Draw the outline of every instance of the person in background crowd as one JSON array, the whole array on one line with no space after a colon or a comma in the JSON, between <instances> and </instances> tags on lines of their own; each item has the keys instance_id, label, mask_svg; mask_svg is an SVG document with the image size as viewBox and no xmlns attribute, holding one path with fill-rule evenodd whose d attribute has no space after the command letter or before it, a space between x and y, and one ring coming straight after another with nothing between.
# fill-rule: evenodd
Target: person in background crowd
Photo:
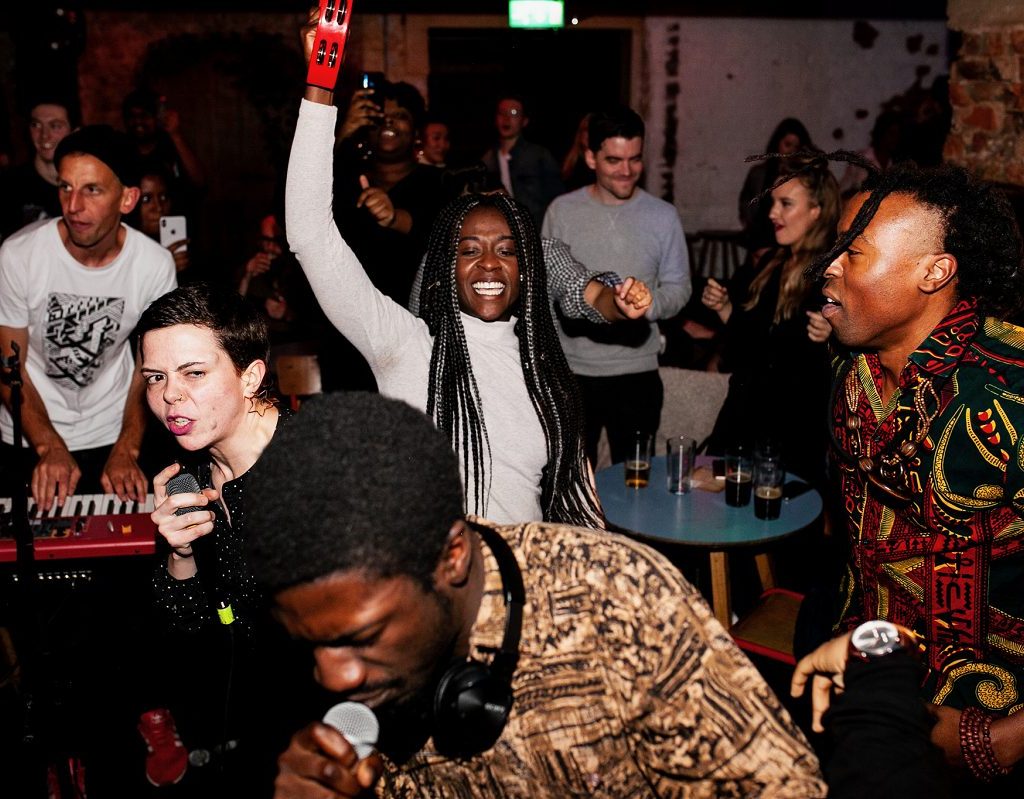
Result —
<instances>
[{"instance_id":1,"label":"person in background crowd","mask_svg":"<svg viewBox=\"0 0 1024 799\"><path fill-rule=\"evenodd\" d=\"M32 101L29 112L29 133L34 153L31 161L16 167L4 174L0 183L0 242L26 225L44 219L61 216L61 207L57 188L59 181L54 155L57 146L78 124L73 104L65 98L41 96Z\"/></svg>"},{"instance_id":2,"label":"person in background crowd","mask_svg":"<svg viewBox=\"0 0 1024 799\"><path fill-rule=\"evenodd\" d=\"M581 118L571 147L567 153L561 168L561 177L567 191L572 191L592 183L594 179L594 173L587 165L585 153L588 147L588 123L591 115L588 113Z\"/></svg>"},{"instance_id":3,"label":"person in background crowd","mask_svg":"<svg viewBox=\"0 0 1024 799\"><path fill-rule=\"evenodd\" d=\"M417 159L419 163L443 168L447 166L447 155L450 148L449 129L447 124L438 117L428 114L422 127L421 144L417 154Z\"/></svg>"},{"instance_id":4,"label":"person in background crowd","mask_svg":"<svg viewBox=\"0 0 1024 799\"><path fill-rule=\"evenodd\" d=\"M170 181L162 171L150 170L144 173L140 181L140 198L137 208L138 228L153 240L160 242L160 218L173 214L173 205L169 187ZM179 284L187 281L186 273L191 264L188 238L169 243L167 248L174 258Z\"/></svg>"},{"instance_id":5,"label":"person in background crowd","mask_svg":"<svg viewBox=\"0 0 1024 799\"><path fill-rule=\"evenodd\" d=\"M415 146L417 133L425 116L425 104L417 89L407 83L386 82L373 89L359 89L354 93L338 136L338 151L335 165L334 210L336 222L376 287L400 304L408 303L410 288L440 204L440 171L417 163Z\"/></svg>"},{"instance_id":6,"label":"person in background crowd","mask_svg":"<svg viewBox=\"0 0 1024 799\"><path fill-rule=\"evenodd\" d=\"M755 252L761 249L774 246L773 226L769 220L770 204L762 202L752 205L752 201L763 196L768 189L773 186L778 176L779 161L775 158L757 162L749 169L739 196L739 216L747 249ZM789 156L795 153L815 149L809 133L803 123L794 118L786 118L781 121L771 135L764 153Z\"/></svg>"},{"instance_id":7,"label":"person in background crowd","mask_svg":"<svg viewBox=\"0 0 1024 799\"><path fill-rule=\"evenodd\" d=\"M870 137L870 147L858 153L878 171L883 171L893 164L900 156L903 148L905 135L905 126L903 115L897 111L890 110L879 114L874 123ZM849 163L840 180L841 195L845 199L855 194L869 174L865 167Z\"/></svg>"},{"instance_id":8,"label":"person in background crowd","mask_svg":"<svg viewBox=\"0 0 1024 799\"><path fill-rule=\"evenodd\" d=\"M825 344L832 330L821 315L820 287L805 276L805 269L832 246L840 211L839 189L825 159L787 159L779 168L781 177L793 176L770 191L770 216L777 245L738 273L727 287L710 278L700 299L724 324L720 371L731 372L729 391L708 442L708 451L717 455L737 446L752 447L764 438L781 447L786 468L821 487L828 442L822 412L828 397L828 360Z\"/></svg>"},{"instance_id":9,"label":"person in background crowd","mask_svg":"<svg viewBox=\"0 0 1024 799\"><path fill-rule=\"evenodd\" d=\"M170 178L169 190L184 214L194 221L198 218L200 194L206 182L203 166L182 132L180 114L177 110L167 107L165 99L151 89L141 88L127 94L122 105L124 126L142 162L144 171L158 170Z\"/></svg>"},{"instance_id":10,"label":"person in background crowd","mask_svg":"<svg viewBox=\"0 0 1024 799\"><path fill-rule=\"evenodd\" d=\"M559 175L558 165L549 151L544 147L527 140L523 134L530 121L523 98L514 96L500 97L496 108L495 124L498 135L498 145L485 153L482 159L493 185L502 185L508 193L526 206L539 227L549 203L564 190Z\"/></svg>"},{"instance_id":11,"label":"person in background crowd","mask_svg":"<svg viewBox=\"0 0 1024 799\"><path fill-rule=\"evenodd\" d=\"M627 107L593 114L589 121L587 163L595 172L595 183L555 199L545 216L543 234L569 244L575 256L593 270L629 272L650 286L654 297L645 319L599 327L587 321L561 320L560 340L583 395L586 418L586 449L591 462L596 463L598 442L602 428L606 428L613 461L623 461L632 437L638 430L654 435L659 425L664 390L656 367L660 341L655 320L674 316L687 301L691 290L687 249L679 216L673 206L648 194L638 185L643 168L642 158L644 127L642 119Z\"/></svg>"}]
</instances>

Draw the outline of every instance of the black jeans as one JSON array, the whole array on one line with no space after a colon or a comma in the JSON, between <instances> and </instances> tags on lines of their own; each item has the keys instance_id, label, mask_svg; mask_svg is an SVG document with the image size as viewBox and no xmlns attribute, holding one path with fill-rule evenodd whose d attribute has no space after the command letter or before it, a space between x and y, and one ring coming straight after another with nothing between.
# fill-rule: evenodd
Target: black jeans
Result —
<instances>
[{"instance_id":1,"label":"black jeans","mask_svg":"<svg viewBox=\"0 0 1024 799\"><path fill-rule=\"evenodd\" d=\"M602 427L607 430L612 462L619 462L625 459L635 433L639 431L654 435L658 430L663 402L664 388L657 370L606 377L577 376L583 399L585 414L585 442L587 457L596 464L598 442Z\"/></svg>"}]
</instances>

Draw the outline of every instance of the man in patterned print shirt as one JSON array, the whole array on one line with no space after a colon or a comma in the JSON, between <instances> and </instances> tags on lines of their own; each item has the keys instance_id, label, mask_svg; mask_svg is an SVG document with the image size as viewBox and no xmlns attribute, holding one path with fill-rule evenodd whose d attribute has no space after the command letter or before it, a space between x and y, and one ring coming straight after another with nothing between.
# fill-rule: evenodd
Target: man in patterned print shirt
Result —
<instances>
[{"instance_id":1,"label":"man in patterned print shirt","mask_svg":"<svg viewBox=\"0 0 1024 799\"><path fill-rule=\"evenodd\" d=\"M878 617L908 628L922 639L927 672L922 692L938 719L931 736L952 764L969 767L975 777L996 777L1024 755L1024 719L1021 681L1024 676L1024 386L1024 329L1004 320L1017 317L1024 295L1020 234L1008 204L992 189L954 167L931 171L899 167L878 177L850 201L841 221L839 243L819 264L826 279L824 314L845 350L835 359L831 422L833 454L853 554L844 581L840 629L850 630L860 622ZM989 768L977 769L981 743L971 741L972 724L988 731L991 741Z\"/></svg>"},{"instance_id":2,"label":"man in patterned print shirt","mask_svg":"<svg viewBox=\"0 0 1024 799\"><path fill-rule=\"evenodd\" d=\"M496 527L480 519L464 517L457 460L447 440L423 414L397 401L371 395L338 395L313 400L270 444L252 475L250 561L258 578L273 594L277 617L291 634L312 646L318 682L338 697L370 705L381 719L380 753L360 760L339 733L317 722L296 733L279 763L276 797L353 796L372 785L382 797L443 797L819 797L825 792L816 760L803 737L756 670L734 644L699 595L664 558L641 544L605 532L540 523ZM470 656L487 664L501 645L507 617L495 538L505 541L525 586L518 660L511 679L512 711L496 742L477 754L454 756L443 745L446 729L431 714L439 673ZM294 507L308 509L302 524L295 525Z\"/></svg>"}]
</instances>

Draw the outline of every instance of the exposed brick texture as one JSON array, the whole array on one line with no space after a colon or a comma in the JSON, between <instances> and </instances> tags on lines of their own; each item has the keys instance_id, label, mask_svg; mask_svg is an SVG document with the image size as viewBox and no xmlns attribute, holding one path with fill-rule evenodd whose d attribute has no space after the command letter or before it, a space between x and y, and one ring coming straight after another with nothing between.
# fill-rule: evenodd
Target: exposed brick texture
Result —
<instances>
[{"instance_id":1,"label":"exposed brick texture","mask_svg":"<svg viewBox=\"0 0 1024 799\"><path fill-rule=\"evenodd\" d=\"M1020 26L1004 26L993 29L964 31L962 47L951 72L950 99L953 106L953 125L945 146L945 159L976 170L985 179L1024 185L1024 147L1021 140L1024 135L1024 12Z\"/></svg>"}]
</instances>

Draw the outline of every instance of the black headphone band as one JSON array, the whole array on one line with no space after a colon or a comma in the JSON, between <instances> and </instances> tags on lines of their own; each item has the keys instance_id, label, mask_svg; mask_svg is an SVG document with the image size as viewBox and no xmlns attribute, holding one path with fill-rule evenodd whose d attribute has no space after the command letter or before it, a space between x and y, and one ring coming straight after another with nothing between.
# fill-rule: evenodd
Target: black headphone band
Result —
<instances>
[{"instance_id":1,"label":"black headphone band","mask_svg":"<svg viewBox=\"0 0 1024 799\"><path fill-rule=\"evenodd\" d=\"M506 611L506 620L502 641L490 664L490 669L494 675L510 682L518 660L525 595L525 590L519 565L511 548L502 536L490 527L469 522L470 528L476 531L494 555L500 575Z\"/></svg>"}]
</instances>

